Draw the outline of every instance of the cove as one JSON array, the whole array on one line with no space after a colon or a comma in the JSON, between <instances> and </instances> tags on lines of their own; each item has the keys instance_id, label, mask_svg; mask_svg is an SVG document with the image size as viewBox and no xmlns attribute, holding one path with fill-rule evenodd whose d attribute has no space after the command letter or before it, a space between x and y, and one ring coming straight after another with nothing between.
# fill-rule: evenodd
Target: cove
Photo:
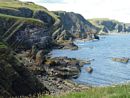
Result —
<instances>
[{"instance_id":1,"label":"cove","mask_svg":"<svg viewBox=\"0 0 130 98\"><path fill-rule=\"evenodd\" d=\"M78 50L61 50L59 49L51 51L52 57L59 57L66 56L72 58L76 58L82 60L92 60L90 65L85 64L83 68L82 66L80 77L74 80L74 81L85 84L88 84L94 86L104 86L123 83L129 82L130 78L130 62L129 62L126 64L121 63L112 61L111 58L114 57L126 57L130 58L130 34L113 34L115 35L110 35L100 36L100 40L98 41L89 41L85 42L77 40L75 42L76 46L77 44L79 48ZM89 66L92 66L93 68L93 72L90 74L86 72L85 68Z\"/></svg>"}]
</instances>

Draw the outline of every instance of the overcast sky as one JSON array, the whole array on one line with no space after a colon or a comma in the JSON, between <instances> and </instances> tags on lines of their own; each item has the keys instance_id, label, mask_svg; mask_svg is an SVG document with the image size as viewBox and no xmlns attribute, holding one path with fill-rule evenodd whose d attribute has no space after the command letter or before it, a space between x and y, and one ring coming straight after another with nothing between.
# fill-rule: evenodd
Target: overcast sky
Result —
<instances>
[{"instance_id":1,"label":"overcast sky","mask_svg":"<svg viewBox=\"0 0 130 98\"><path fill-rule=\"evenodd\" d=\"M67 11L71 12L71 11L82 14L86 19L97 18L107 18L114 19L118 20L122 22L130 23L130 0L20 0L23 1L31 1L36 3L40 5L42 5L50 10L54 10L52 11L59 10Z\"/></svg>"}]
</instances>

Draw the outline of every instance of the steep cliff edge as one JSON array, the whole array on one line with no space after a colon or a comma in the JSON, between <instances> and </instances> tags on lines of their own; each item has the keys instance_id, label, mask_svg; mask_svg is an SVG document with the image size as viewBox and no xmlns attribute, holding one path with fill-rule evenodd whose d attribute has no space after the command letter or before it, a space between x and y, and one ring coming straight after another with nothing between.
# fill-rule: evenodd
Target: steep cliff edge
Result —
<instances>
[{"instance_id":1,"label":"steep cliff edge","mask_svg":"<svg viewBox=\"0 0 130 98\"><path fill-rule=\"evenodd\" d=\"M62 29L64 30L64 35L66 31L67 35L69 33L75 38L90 38L92 37L91 34L96 34L98 32L98 28L93 25L88 21L81 15L73 12L58 11L53 13L58 14L56 15L60 16L61 21L62 25ZM69 39L67 38L62 38L65 39ZM61 34L63 35L62 32Z\"/></svg>"}]
</instances>

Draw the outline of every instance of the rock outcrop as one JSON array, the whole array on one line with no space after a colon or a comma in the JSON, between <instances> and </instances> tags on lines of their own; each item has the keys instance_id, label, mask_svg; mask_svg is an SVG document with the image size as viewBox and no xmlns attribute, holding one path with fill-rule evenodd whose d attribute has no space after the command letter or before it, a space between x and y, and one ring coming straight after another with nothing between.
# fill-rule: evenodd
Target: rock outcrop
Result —
<instances>
[{"instance_id":1,"label":"rock outcrop","mask_svg":"<svg viewBox=\"0 0 130 98\"><path fill-rule=\"evenodd\" d=\"M76 38L89 38L89 36L93 36L92 35L97 33L98 32L98 28L97 28L88 21L81 15L76 13L70 12L61 11L57 12L53 12L56 14L59 16L60 16L61 22L63 26L63 30L69 31L67 32L70 33Z\"/></svg>"},{"instance_id":2,"label":"rock outcrop","mask_svg":"<svg viewBox=\"0 0 130 98\"><path fill-rule=\"evenodd\" d=\"M62 78L67 78L78 77L78 76L80 73L81 68L80 70L81 67L79 67L84 65L81 65L85 63L81 63L84 61L80 61L73 58L61 57L56 57L58 58L53 58L48 60L46 63L46 65L44 66L47 73L53 76L56 76Z\"/></svg>"},{"instance_id":3,"label":"rock outcrop","mask_svg":"<svg viewBox=\"0 0 130 98\"><path fill-rule=\"evenodd\" d=\"M130 59L128 58L122 57L124 58L112 58L113 61L118 62L124 63L128 63Z\"/></svg>"}]
</instances>

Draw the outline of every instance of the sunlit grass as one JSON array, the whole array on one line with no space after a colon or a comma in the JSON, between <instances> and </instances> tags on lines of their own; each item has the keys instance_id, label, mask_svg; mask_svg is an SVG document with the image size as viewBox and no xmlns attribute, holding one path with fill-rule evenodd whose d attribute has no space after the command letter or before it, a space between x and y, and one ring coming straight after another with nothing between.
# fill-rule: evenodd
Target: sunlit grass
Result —
<instances>
[{"instance_id":1,"label":"sunlit grass","mask_svg":"<svg viewBox=\"0 0 130 98\"><path fill-rule=\"evenodd\" d=\"M54 13L49 11L44 7L31 2L22 2L18 1L10 2L1 2L0 0L0 7L4 8L8 8L16 10L20 8L24 8L22 7L27 8L28 8L34 11L35 12L39 10L43 11L54 18L56 21L58 18L58 16L54 14Z\"/></svg>"},{"instance_id":2,"label":"sunlit grass","mask_svg":"<svg viewBox=\"0 0 130 98\"><path fill-rule=\"evenodd\" d=\"M118 85L120 86L115 86L111 87L113 86L109 87L100 87L92 88L88 90L80 92L74 92L67 94L62 95L58 96L60 95L56 96L41 96L37 98L130 98L130 85Z\"/></svg>"}]
</instances>

